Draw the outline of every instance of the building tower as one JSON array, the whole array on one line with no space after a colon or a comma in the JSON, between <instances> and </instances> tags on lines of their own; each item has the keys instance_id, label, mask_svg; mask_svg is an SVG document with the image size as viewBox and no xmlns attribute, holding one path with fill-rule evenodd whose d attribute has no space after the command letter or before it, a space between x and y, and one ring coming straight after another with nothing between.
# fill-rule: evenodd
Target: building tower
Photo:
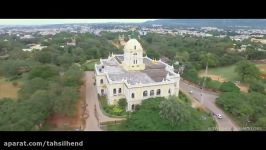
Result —
<instances>
[{"instance_id":1,"label":"building tower","mask_svg":"<svg viewBox=\"0 0 266 150\"><path fill-rule=\"evenodd\" d=\"M145 68L145 64L143 62L143 49L140 43L135 39L130 39L126 44L124 47L124 60L122 64L124 69L127 70L144 70Z\"/></svg>"}]
</instances>

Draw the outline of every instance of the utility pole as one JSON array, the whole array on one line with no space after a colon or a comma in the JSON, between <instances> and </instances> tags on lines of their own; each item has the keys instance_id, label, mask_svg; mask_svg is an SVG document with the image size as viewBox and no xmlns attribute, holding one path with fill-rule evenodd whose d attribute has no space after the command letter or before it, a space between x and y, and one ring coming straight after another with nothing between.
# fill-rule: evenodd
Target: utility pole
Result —
<instances>
[{"instance_id":1,"label":"utility pole","mask_svg":"<svg viewBox=\"0 0 266 150\"><path fill-rule=\"evenodd\" d=\"M203 96L203 90L205 83L207 75L208 67L208 60L206 66L205 74L202 85L201 90L201 101L200 101L202 105L203 103L203 99L204 101Z\"/></svg>"}]
</instances>

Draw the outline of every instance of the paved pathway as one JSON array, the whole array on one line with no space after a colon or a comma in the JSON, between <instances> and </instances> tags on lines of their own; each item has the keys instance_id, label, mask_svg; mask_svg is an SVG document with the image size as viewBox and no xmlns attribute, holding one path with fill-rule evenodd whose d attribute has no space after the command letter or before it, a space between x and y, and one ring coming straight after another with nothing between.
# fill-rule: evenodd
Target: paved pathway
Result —
<instances>
[{"instance_id":1,"label":"paved pathway","mask_svg":"<svg viewBox=\"0 0 266 150\"><path fill-rule=\"evenodd\" d=\"M220 108L216 106L215 102L218 95L217 93L207 91L203 91L202 97L203 95L203 101L202 103L203 107L204 107L212 113L219 114L221 114L223 118L222 119L218 119L216 116L215 119L218 125L219 131L233 131L231 130L238 131L239 129L239 128L228 115L225 114ZM201 98L201 90L200 88L187 83L182 80L180 80L180 89L181 91L187 93L185 94L190 94L196 101L200 102ZM191 95L189 91L193 91Z\"/></svg>"},{"instance_id":2,"label":"paved pathway","mask_svg":"<svg viewBox=\"0 0 266 150\"><path fill-rule=\"evenodd\" d=\"M100 123L112 121L119 121L123 119L124 118L112 118L107 116L103 114L100 108L97 93L96 86L94 86L94 81L93 76L94 78L94 72L90 71L85 72L85 73L86 95L86 102L87 106L86 111L88 112L89 116L86 120L86 125L84 130L87 131L102 131L102 130L99 125Z\"/></svg>"}]
</instances>

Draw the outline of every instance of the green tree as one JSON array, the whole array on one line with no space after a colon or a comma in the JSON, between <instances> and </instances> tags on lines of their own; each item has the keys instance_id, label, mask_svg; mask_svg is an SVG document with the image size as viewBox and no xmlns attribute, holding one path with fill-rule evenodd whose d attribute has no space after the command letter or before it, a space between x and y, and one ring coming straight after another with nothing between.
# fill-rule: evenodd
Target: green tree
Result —
<instances>
[{"instance_id":1,"label":"green tree","mask_svg":"<svg viewBox=\"0 0 266 150\"><path fill-rule=\"evenodd\" d=\"M5 61L1 64L0 65L0 72L5 75L5 76L10 78L11 77L15 76L20 75L25 72L28 72L31 68L31 64L33 64L29 61L21 60L14 60L10 59Z\"/></svg>"},{"instance_id":2,"label":"green tree","mask_svg":"<svg viewBox=\"0 0 266 150\"><path fill-rule=\"evenodd\" d=\"M37 66L32 69L29 73L28 78L31 79L38 77L40 78L47 79L51 78L55 76L59 76L59 72L57 67L53 65L39 65L41 66Z\"/></svg>"},{"instance_id":3,"label":"green tree","mask_svg":"<svg viewBox=\"0 0 266 150\"><path fill-rule=\"evenodd\" d=\"M249 88L249 90L247 91L252 92L258 92L264 94L265 94L265 90L264 86L262 82L258 80L254 80L252 81L251 82Z\"/></svg>"},{"instance_id":4,"label":"green tree","mask_svg":"<svg viewBox=\"0 0 266 150\"><path fill-rule=\"evenodd\" d=\"M48 51L44 50L46 51L37 51L36 54L35 59L40 62L43 63L51 63L53 54L51 53L53 52Z\"/></svg>"},{"instance_id":5,"label":"green tree","mask_svg":"<svg viewBox=\"0 0 266 150\"><path fill-rule=\"evenodd\" d=\"M82 72L79 68L79 67L73 65L73 66L70 67L64 74L62 78L63 78L64 85L67 86L79 86L81 84L81 80Z\"/></svg>"},{"instance_id":6,"label":"green tree","mask_svg":"<svg viewBox=\"0 0 266 150\"><path fill-rule=\"evenodd\" d=\"M179 102L178 98L173 96L171 97L170 97L166 100L162 101L159 107L160 109L160 116L164 119L166 119L170 121L172 126L176 125L178 123L183 122L189 119L190 118L189 115L190 115L188 111L187 110L187 106Z\"/></svg>"},{"instance_id":7,"label":"green tree","mask_svg":"<svg viewBox=\"0 0 266 150\"><path fill-rule=\"evenodd\" d=\"M127 101L124 97L123 99L119 99L118 101L118 105L121 109L126 110L127 105Z\"/></svg>"},{"instance_id":8,"label":"green tree","mask_svg":"<svg viewBox=\"0 0 266 150\"><path fill-rule=\"evenodd\" d=\"M256 65L252 63L247 60L243 60L239 62L238 61L236 68L236 70L235 70L238 74L242 81L247 81L247 79L254 79L258 78L259 72L258 68L255 66Z\"/></svg>"},{"instance_id":9,"label":"green tree","mask_svg":"<svg viewBox=\"0 0 266 150\"><path fill-rule=\"evenodd\" d=\"M184 52L177 52L176 55L175 59L180 62L183 63L188 61L189 57L189 53L186 51L182 51Z\"/></svg>"},{"instance_id":10,"label":"green tree","mask_svg":"<svg viewBox=\"0 0 266 150\"><path fill-rule=\"evenodd\" d=\"M217 65L219 62L218 58L213 54L211 53L207 53L205 54L201 54L200 57L200 61L202 65L202 66L206 66L207 65L211 67L213 67L217 66Z\"/></svg>"},{"instance_id":11,"label":"green tree","mask_svg":"<svg viewBox=\"0 0 266 150\"><path fill-rule=\"evenodd\" d=\"M223 92L239 92L240 90L235 84L229 81L227 82L223 82L221 86L220 85L220 90Z\"/></svg>"},{"instance_id":12,"label":"green tree","mask_svg":"<svg viewBox=\"0 0 266 150\"><path fill-rule=\"evenodd\" d=\"M70 87L65 87L62 91L60 96L54 98L54 104L53 108L54 112L56 112L68 115L69 116L75 115L74 114L76 110L75 104L79 96L78 91L76 88Z\"/></svg>"},{"instance_id":13,"label":"green tree","mask_svg":"<svg viewBox=\"0 0 266 150\"><path fill-rule=\"evenodd\" d=\"M45 80L41 78L35 78L31 80L27 80L22 86L18 92L19 94L19 98L22 99L26 99L30 97L35 91L40 90L46 90L48 89L48 85L49 85L48 81Z\"/></svg>"},{"instance_id":14,"label":"green tree","mask_svg":"<svg viewBox=\"0 0 266 150\"><path fill-rule=\"evenodd\" d=\"M154 59L154 58L158 60L160 57L160 53L156 52L158 51L151 50L147 50L147 56L153 59Z\"/></svg>"}]
</instances>

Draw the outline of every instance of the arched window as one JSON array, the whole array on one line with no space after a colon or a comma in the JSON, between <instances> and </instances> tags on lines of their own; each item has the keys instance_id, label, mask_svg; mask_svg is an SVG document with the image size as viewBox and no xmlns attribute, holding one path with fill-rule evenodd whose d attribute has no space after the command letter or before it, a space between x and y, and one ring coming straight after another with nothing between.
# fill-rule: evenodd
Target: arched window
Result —
<instances>
[{"instance_id":1,"label":"arched window","mask_svg":"<svg viewBox=\"0 0 266 150\"><path fill-rule=\"evenodd\" d=\"M135 96L133 92L131 95L131 98L134 98Z\"/></svg>"},{"instance_id":2,"label":"arched window","mask_svg":"<svg viewBox=\"0 0 266 150\"><path fill-rule=\"evenodd\" d=\"M103 96L104 92L104 89L101 89L101 93Z\"/></svg>"},{"instance_id":3,"label":"arched window","mask_svg":"<svg viewBox=\"0 0 266 150\"><path fill-rule=\"evenodd\" d=\"M137 60L135 60L136 65L137 64Z\"/></svg>"},{"instance_id":4,"label":"arched window","mask_svg":"<svg viewBox=\"0 0 266 150\"><path fill-rule=\"evenodd\" d=\"M103 84L103 79L102 80L101 78L100 83Z\"/></svg>"},{"instance_id":5,"label":"arched window","mask_svg":"<svg viewBox=\"0 0 266 150\"><path fill-rule=\"evenodd\" d=\"M154 90L151 90L150 92L150 96L154 96Z\"/></svg>"},{"instance_id":6,"label":"arched window","mask_svg":"<svg viewBox=\"0 0 266 150\"><path fill-rule=\"evenodd\" d=\"M113 94L116 94L116 89L113 89Z\"/></svg>"},{"instance_id":7,"label":"arched window","mask_svg":"<svg viewBox=\"0 0 266 150\"><path fill-rule=\"evenodd\" d=\"M134 49L136 49L136 46L134 46Z\"/></svg>"},{"instance_id":8,"label":"arched window","mask_svg":"<svg viewBox=\"0 0 266 150\"><path fill-rule=\"evenodd\" d=\"M118 93L121 93L122 91L120 87Z\"/></svg>"},{"instance_id":9,"label":"arched window","mask_svg":"<svg viewBox=\"0 0 266 150\"><path fill-rule=\"evenodd\" d=\"M135 106L134 103L131 107L132 110L135 110Z\"/></svg>"},{"instance_id":10,"label":"arched window","mask_svg":"<svg viewBox=\"0 0 266 150\"><path fill-rule=\"evenodd\" d=\"M138 54L136 53L132 54L136 56Z\"/></svg>"},{"instance_id":11,"label":"arched window","mask_svg":"<svg viewBox=\"0 0 266 150\"><path fill-rule=\"evenodd\" d=\"M171 89L170 90L169 88L168 93L171 94Z\"/></svg>"},{"instance_id":12,"label":"arched window","mask_svg":"<svg viewBox=\"0 0 266 150\"><path fill-rule=\"evenodd\" d=\"M156 95L160 95L161 94L161 90L159 89L157 89L157 91Z\"/></svg>"},{"instance_id":13,"label":"arched window","mask_svg":"<svg viewBox=\"0 0 266 150\"><path fill-rule=\"evenodd\" d=\"M148 94L148 92L146 91L143 92L143 97L146 97Z\"/></svg>"}]
</instances>

